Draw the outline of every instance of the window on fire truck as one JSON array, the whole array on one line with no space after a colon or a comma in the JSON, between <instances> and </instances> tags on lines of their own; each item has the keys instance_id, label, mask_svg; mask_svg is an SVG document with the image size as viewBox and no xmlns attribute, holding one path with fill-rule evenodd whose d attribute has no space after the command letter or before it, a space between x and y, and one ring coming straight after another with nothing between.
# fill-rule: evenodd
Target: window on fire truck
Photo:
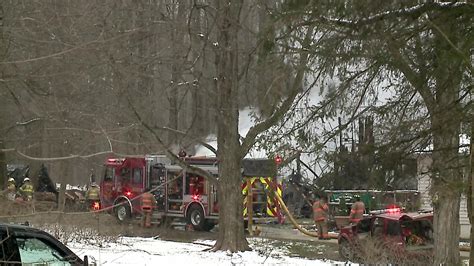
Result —
<instances>
[{"instance_id":1,"label":"window on fire truck","mask_svg":"<svg viewBox=\"0 0 474 266\"><path fill-rule=\"evenodd\" d=\"M114 169L111 167L106 167L105 170L104 177L104 181L111 181L113 178L114 173Z\"/></svg>"},{"instance_id":2,"label":"window on fire truck","mask_svg":"<svg viewBox=\"0 0 474 266\"><path fill-rule=\"evenodd\" d=\"M165 181L165 172L163 166L153 166L151 169L150 185L152 187L154 187L163 184Z\"/></svg>"},{"instance_id":3,"label":"window on fire truck","mask_svg":"<svg viewBox=\"0 0 474 266\"><path fill-rule=\"evenodd\" d=\"M182 187L183 181L182 176L182 172L168 172L168 180L172 181L168 184L168 194L171 199L182 199L183 195Z\"/></svg>"},{"instance_id":4,"label":"window on fire truck","mask_svg":"<svg viewBox=\"0 0 474 266\"><path fill-rule=\"evenodd\" d=\"M200 195L204 194L204 178L200 176L198 176L194 174L186 174L185 194L200 194Z\"/></svg>"},{"instance_id":5,"label":"window on fire truck","mask_svg":"<svg viewBox=\"0 0 474 266\"><path fill-rule=\"evenodd\" d=\"M142 184L143 181L142 176L142 168L133 168L132 177L132 183L135 184Z\"/></svg>"}]
</instances>

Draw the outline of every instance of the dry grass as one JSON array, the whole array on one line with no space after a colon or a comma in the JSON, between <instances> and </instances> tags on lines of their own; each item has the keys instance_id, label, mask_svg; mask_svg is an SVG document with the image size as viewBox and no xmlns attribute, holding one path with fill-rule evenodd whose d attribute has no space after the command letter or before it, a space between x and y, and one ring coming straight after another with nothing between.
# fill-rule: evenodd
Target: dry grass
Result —
<instances>
[{"instance_id":1,"label":"dry grass","mask_svg":"<svg viewBox=\"0 0 474 266\"><path fill-rule=\"evenodd\" d=\"M118 235L112 236L113 235L100 234L96 229L84 227L62 225L60 224L43 224L45 225L35 227L43 230L49 233L66 245L72 242L79 243L101 247L107 246L108 243L114 243L118 242L119 237Z\"/></svg>"},{"instance_id":2,"label":"dry grass","mask_svg":"<svg viewBox=\"0 0 474 266\"><path fill-rule=\"evenodd\" d=\"M14 202L6 200L1 203L3 205L0 211L0 222L20 224L28 223L30 226L44 230L48 232L66 244L72 241L101 246L107 242L114 242L118 237L133 233L128 230L129 225L118 225L113 217L105 213L91 213L87 212L71 213L61 213L54 211L53 202L35 202L35 206L20 202Z\"/></svg>"},{"instance_id":3,"label":"dry grass","mask_svg":"<svg viewBox=\"0 0 474 266\"><path fill-rule=\"evenodd\" d=\"M388 264L395 265L428 265L432 264L432 255L431 250L414 252L408 252L404 246L397 245L392 242L389 242L378 239L370 238L366 238L355 248L357 249L355 261L365 264L374 265L381 265L379 264L388 265Z\"/></svg>"}]
</instances>

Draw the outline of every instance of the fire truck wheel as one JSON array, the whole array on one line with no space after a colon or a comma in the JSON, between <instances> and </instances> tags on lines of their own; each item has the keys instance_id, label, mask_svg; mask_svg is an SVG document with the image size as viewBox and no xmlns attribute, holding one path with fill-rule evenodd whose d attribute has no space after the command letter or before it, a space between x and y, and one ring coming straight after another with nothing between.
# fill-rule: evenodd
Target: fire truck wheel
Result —
<instances>
[{"instance_id":1,"label":"fire truck wheel","mask_svg":"<svg viewBox=\"0 0 474 266\"><path fill-rule=\"evenodd\" d=\"M205 223L206 223L203 210L199 205L193 205L188 209L187 216L187 222L193 226L194 230L198 231L202 231L205 230Z\"/></svg>"},{"instance_id":2,"label":"fire truck wheel","mask_svg":"<svg viewBox=\"0 0 474 266\"><path fill-rule=\"evenodd\" d=\"M116 213L116 217L119 222L127 222L129 219L131 215L131 212L129 206L128 206L124 204L117 206L115 212Z\"/></svg>"}]
</instances>

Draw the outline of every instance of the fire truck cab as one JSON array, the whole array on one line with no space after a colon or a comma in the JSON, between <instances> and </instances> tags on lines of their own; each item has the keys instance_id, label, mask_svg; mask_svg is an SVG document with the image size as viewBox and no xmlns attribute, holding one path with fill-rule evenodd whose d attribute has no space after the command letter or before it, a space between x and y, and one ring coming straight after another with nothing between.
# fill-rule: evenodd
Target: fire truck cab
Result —
<instances>
[{"instance_id":1,"label":"fire truck cab","mask_svg":"<svg viewBox=\"0 0 474 266\"><path fill-rule=\"evenodd\" d=\"M217 222L219 211L217 187L205 178L201 176L188 172L177 164L172 164L168 157L161 155L148 155L144 157L128 158L111 158L106 160L104 174L101 181L100 188L101 208L108 208L113 212L119 222L126 222L131 218L140 216L142 212L140 206L141 196L148 188L155 197L157 203L154 209L152 223L158 223L169 217L174 218L179 217L185 219L187 223L192 225L194 229L199 231L212 229ZM218 175L217 159L213 157L185 157L184 160L191 165L202 169L214 176Z\"/></svg>"}]
</instances>

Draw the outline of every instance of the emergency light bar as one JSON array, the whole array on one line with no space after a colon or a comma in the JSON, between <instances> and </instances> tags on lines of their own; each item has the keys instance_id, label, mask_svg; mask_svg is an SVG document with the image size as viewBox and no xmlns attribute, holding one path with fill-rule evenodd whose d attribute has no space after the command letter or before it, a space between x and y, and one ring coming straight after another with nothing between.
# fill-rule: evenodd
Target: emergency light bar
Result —
<instances>
[{"instance_id":1,"label":"emergency light bar","mask_svg":"<svg viewBox=\"0 0 474 266\"><path fill-rule=\"evenodd\" d=\"M108 158L107 161L107 163L122 163L124 160L125 159L119 158Z\"/></svg>"},{"instance_id":2,"label":"emergency light bar","mask_svg":"<svg viewBox=\"0 0 474 266\"><path fill-rule=\"evenodd\" d=\"M386 209L376 210L370 211L370 214L376 215L377 214L398 214L402 212L402 209L399 207L391 207Z\"/></svg>"}]
</instances>

